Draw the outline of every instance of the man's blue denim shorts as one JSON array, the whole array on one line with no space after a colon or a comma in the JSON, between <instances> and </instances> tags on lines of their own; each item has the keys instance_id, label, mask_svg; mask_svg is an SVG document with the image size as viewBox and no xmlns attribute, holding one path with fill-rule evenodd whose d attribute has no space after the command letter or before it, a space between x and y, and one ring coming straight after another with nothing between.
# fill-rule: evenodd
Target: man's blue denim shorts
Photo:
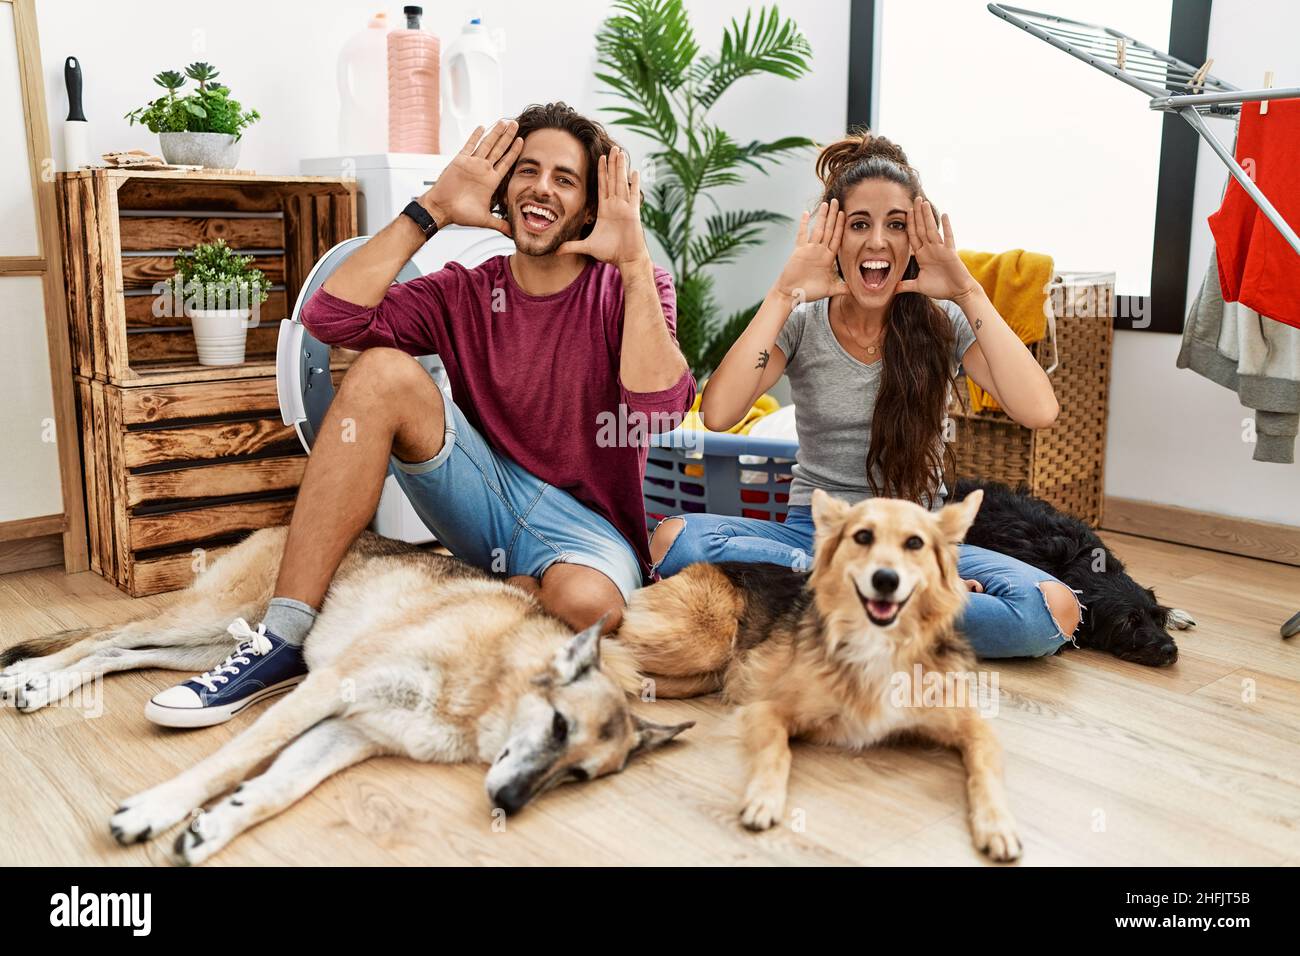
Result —
<instances>
[{"instance_id":1,"label":"man's blue denim shorts","mask_svg":"<svg viewBox=\"0 0 1300 956\"><path fill-rule=\"evenodd\" d=\"M539 578L555 562L593 567L612 580L626 600L644 583L640 563L634 551L609 521L585 506L568 493L541 480L510 459L494 450L454 403L443 393L446 422L443 447L433 459L412 464L390 456L390 471L409 498L418 516L453 555L491 572Z\"/></svg>"}]
</instances>

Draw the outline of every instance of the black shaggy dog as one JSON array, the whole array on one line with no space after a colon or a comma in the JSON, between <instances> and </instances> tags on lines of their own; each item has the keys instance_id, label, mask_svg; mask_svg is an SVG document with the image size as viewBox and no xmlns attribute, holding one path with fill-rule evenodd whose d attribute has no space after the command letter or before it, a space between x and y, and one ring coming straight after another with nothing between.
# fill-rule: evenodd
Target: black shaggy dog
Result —
<instances>
[{"instance_id":1,"label":"black shaggy dog","mask_svg":"<svg viewBox=\"0 0 1300 956\"><path fill-rule=\"evenodd\" d=\"M1076 635L1077 645L1110 652L1122 659L1150 666L1173 664L1179 652L1168 628L1185 629L1195 625L1188 613L1159 604L1153 591L1136 583L1125 571L1123 562L1110 551L1087 524L1026 493L996 482L964 479L958 481L952 500L961 500L978 487L984 491L983 503L965 539L967 543L1014 557L1049 573L1077 591L1086 610Z\"/></svg>"}]
</instances>

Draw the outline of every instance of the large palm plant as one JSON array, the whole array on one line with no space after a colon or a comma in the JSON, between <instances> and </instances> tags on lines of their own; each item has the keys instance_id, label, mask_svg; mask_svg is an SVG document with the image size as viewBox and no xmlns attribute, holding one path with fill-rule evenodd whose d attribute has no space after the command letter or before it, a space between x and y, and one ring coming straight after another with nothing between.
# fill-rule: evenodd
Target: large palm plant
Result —
<instances>
[{"instance_id":1,"label":"large palm plant","mask_svg":"<svg viewBox=\"0 0 1300 956\"><path fill-rule=\"evenodd\" d=\"M767 142L738 143L709 119L709 111L739 78L767 72L794 80L808 72L811 48L792 19L782 20L775 6L748 13L724 31L720 52L702 56L682 0L616 0L616 13L604 21L597 37L598 78L625 104L604 108L618 115L612 122L632 129L655 142L643 180L642 224L663 249L674 275L678 297L678 341L694 372L704 375L715 367L757 309L757 304L722 318L708 268L734 261L742 250L759 244L765 225L786 222L789 218L771 210L721 210L710 191L742 182L745 166L766 174L768 165L814 143L803 136L790 136Z\"/></svg>"}]
</instances>

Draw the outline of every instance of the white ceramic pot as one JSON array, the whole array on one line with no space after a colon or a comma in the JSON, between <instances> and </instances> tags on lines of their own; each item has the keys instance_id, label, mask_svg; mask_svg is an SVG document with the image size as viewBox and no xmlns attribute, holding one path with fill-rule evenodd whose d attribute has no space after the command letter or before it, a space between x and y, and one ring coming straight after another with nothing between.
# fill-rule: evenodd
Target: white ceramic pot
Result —
<instances>
[{"instance_id":1,"label":"white ceramic pot","mask_svg":"<svg viewBox=\"0 0 1300 956\"><path fill-rule=\"evenodd\" d=\"M210 366L238 365L244 362L247 330L259 326L260 315L254 317L252 308L218 310L186 310L191 321L197 348L199 364Z\"/></svg>"},{"instance_id":2,"label":"white ceramic pot","mask_svg":"<svg viewBox=\"0 0 1300 956\"><path fill-rule=\"evenodd\" d=\"M233 135L207 132L164 132L159 134L160 144L164 159L169 163L179 165L198 165L206 167L224 169L235 168L238 160L241 141Z\"/></svg>"}]
</instances>

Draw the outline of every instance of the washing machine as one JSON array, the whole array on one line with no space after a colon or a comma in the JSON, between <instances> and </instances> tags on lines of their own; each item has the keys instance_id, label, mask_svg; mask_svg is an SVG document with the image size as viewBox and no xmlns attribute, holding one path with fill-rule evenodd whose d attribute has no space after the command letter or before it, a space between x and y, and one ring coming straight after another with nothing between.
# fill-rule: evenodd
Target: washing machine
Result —
<instances>
[{"instance_id":1,"label":"washing machine","mask_svg":"<svg viewBox=\"0 0 1300 956\"><path fill-rule=\"evenodd\" d=\"M281 322L277 350L277 393L283 422L293 427L309 454L335 390L329 372L329 347L317 340L301 323L302 308L311 296L343 262L371 237L367 235L339 242L317 262L301 288L290 317ZM514 242L493 229L450 226L439 231L400 271L394 282L405 282L439 269L453 260L470 269L495 256L514 252ZM393 477L388 475L371 529L384 536L418 544L435 541L434 536L419 518ZM421 356L416 358L448 397L452 395L441 362L436 356Z\"/></svg>"}]
</instances>

